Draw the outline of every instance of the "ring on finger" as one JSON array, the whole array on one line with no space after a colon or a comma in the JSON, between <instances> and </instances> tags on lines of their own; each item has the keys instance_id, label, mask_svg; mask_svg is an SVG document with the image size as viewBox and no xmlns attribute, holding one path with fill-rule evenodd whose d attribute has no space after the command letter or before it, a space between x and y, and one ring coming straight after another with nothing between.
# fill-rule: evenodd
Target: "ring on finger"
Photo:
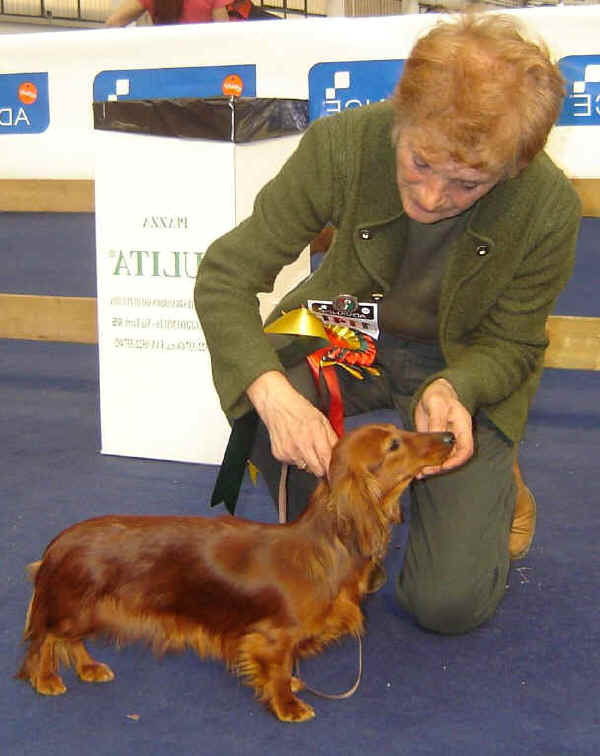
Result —
<instances>
[{"instance_id":1,"label":"ring on finger","mask_svg":"<svg viewBox=\"0 0 600 756\"><path fill-rule=\"evenodd\" d=\"M307 467L307 465L305 461L304 461L297 463L296 467L300 470L305 470Z\"/></svg>"}]
</instances>

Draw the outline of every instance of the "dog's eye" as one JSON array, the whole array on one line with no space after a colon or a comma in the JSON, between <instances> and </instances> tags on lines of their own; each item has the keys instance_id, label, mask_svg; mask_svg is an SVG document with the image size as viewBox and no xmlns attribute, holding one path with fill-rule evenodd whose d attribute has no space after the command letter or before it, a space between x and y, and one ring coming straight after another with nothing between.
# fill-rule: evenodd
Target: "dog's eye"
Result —
<instances>
[{"instance_id":1,"label":"dog's eye","mask_svg":"<svg viewBox=\"0 0 600 756\"><path fill-rule=\"evenodd\" d=\"M389 447L389 451L395 451L395 450L399 449L400 445L399 441L397 439L393 439Z\"/></svg>"}]
</instances>

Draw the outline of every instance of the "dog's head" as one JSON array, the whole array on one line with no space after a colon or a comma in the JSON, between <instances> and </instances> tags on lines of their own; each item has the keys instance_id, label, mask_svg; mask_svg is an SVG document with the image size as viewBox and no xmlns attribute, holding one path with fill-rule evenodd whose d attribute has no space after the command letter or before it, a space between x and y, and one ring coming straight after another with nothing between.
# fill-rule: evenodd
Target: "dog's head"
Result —
<instances>
[{"instance_id":1,"label":"dog's head","mask_svg":"<svg viewBox=\"0 0 600 756\"><path fill-rule=\"evenodd\" d=\"M361 552L366 556L381 558L387 545L391 524L400 520L399 496L409 483L424 467L441 464L449 455L454 445L453 433L416 433L404 431L390 424L361 426L345 435L334 448L329 472L330 506L335 509L342 531L353 535Z\"/></svg>"}]
</instances>

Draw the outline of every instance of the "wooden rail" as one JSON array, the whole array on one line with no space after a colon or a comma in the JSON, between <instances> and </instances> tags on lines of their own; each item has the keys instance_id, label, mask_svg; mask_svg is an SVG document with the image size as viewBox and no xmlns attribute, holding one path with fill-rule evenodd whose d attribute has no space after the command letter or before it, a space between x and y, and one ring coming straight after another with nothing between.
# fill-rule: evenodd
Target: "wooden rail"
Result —
<instances>
[{"instance_id":1,"label":"wooden rail","mask_svg":"<svg viewBox=\"0 0 600 756\"><path fill-rule=\"evenodd\" d=\"M0 294L0 338L85 343L97 343L97 311L95 298L66 297ZM600 370L600 317L551 316L548 320L548 332L550 343L545 356L545 367L586 370Z\"/></svg>"},{"instance_id":2,"label":"wooden rail","mask_svg":"<svg viewBox=\"0 0 600 756\"><path fill-rule=\"evenodd\" d=\"M547 331L550 342L545 354L545 359L544 363L546 367L586 370L600 370L600 318L592 317L560 316L550 316L547 322Z\"/></svg>"},{"instance_id":3,"label":"wooden rail","mask_svg":"<svg viewBox=\"0 0 600 756\"><path fill-rule=\"evenodd\" d=\"M94 212L94 181L90 179L73 180L47 179L0 179L0 212ZM572 179L572 183L582 201L584 217L600 217L600 179Z\"/></svg>"},{"instance_id":4,"label":"wooden rail","mask_svg":"<svg viewBox=\"0 0 600 756\"><path fill-rule=\"evenodd\" d=\"M97 343L97 304L95 298L22 295L14 294L0 294L0 338L85 343Z\"/></svg>"},{"instance_id":5,"label":"wooden rail","mask_svg":"<svg viewBox=\"0 0 600 756\"><path fill-rule=\"evenodd\" d=\"M93 180L28 179L0 179L0 212L94 212L95 201L94 192L94 184Z\"/></svg>"},{"instance_id":6,"label":"wooden rail","mask_svg":"<svg viewBox=\"0 0 600 756\"><path fill-rule=\"evenodd\" d=\"M96 298L25 295L0 293L0 338L97 344L97 311ZM0 211L85 212L94 212L94 182L90 180L20 180L0 179ZM567 316L550 316L547 327L550 343L545 356L545 366L554 368L590 370L600 370L600 318ZM573 184L581 197L585 217L600 217L600 179L573 179Z\"/></svg>"}]
</instances>

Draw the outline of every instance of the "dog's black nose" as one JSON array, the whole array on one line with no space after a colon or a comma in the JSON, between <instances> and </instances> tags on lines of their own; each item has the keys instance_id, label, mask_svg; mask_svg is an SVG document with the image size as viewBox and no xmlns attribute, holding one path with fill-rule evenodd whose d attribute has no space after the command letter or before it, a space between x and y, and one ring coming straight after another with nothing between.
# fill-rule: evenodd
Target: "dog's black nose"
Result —
<instances>
[{"instance_id":1,"label":"dog's black nose","mask_svg":"<svg viewBox=\"0 0 600 756\"><path fill-rule=\"evenodd\" d=\"M442 437L442 442L445 444L449 445L453 445L455 442L455 437L453 433L451 432L445 432Z\"/></svg>"}]
</instances>

